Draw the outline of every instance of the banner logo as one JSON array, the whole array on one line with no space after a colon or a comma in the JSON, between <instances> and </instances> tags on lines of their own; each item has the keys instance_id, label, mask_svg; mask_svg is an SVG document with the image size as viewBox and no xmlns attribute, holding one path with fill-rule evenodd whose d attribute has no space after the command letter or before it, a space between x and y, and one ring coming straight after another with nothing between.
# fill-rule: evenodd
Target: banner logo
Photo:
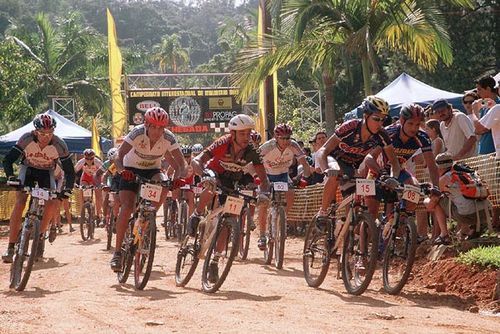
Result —
<instances>
[{"instance_id":1,"label":"banner logo","mask_svg":"<svg viewBox=\"0 0 500 334\"><path fill-rule=\"evenodd\" d=\"M200 117L201 113L201 109L199 105L196 100L190 97L178 97L170 104L169 109L169 115L173 123L178 126L191 126L197 123Z\"/></svg>"},{"instance_id":2,"label":"banner logo","mask_svg":"<svg viewBox=\"0 0 500 334\"><path fill-rule=\"evenodd\" d=\"M136 106L137 110L139 110L143 112L146 112L149 108L156 107L160 107L160 103L156 101L150 100L145 100L145 101L138 102Z\"/></svg>"}]
</instances>

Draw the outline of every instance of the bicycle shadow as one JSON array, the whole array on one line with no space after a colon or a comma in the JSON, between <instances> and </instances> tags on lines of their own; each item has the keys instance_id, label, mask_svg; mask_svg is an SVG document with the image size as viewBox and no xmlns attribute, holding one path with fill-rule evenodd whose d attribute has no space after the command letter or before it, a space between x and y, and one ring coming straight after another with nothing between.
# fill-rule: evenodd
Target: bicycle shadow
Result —
<instances>
[{"instance_id":1,"label":"bicycle shadow","mask_svg":"<svg viewBox=\"0 0 500 334\"><path fill-rule=\"evenodd\" d=\"M374 307L382 308L386 308L399 305L398 304L394 304L383 300L364 295L358 296L348 294L345 292L340 292L333 290L329 290L322 288L316 288L316 290L325 292L329 294L333 295L337 297L343 301L350 304L367 306ZM371 290L366 290L369 291Z\"/></svg>"},{"instance_id":2,"label":"bicycle shadow","mask_svg":"<svg viewBox=\"0 0 500 334\"><path fill-rule=\"evenodd\" d=\"M240 291L219 291L214 294L210 294L206 293L207 296L213 296L209 299L229 301L240 300L245 300L257 302L262 302L277 301L282 299L282 296L277 295L269 296L262 296Z\"/></svg>"},{"instance_id":3,"label":"bicycle shadow","mask_svg":"<svg viewBox=\"0 0 500 334\"><path fill-rule=\"evenodd\" d=\"M160 280L168 276L163 270L152 270L151 274L150 275L149 281Z\"/></svg>"},{"instance_id":4,"label":"bicycle shadow","mask_svg":"<svg viewBox=\"0 0 500 334\"><path fill-rule=\"evenodd\" d=\"M176 292L155 288L157 287L148 287L146 286L144 290L136 290L133 284L115 284L110 287L115 288L115 290L122 295L138 297L145 298L151 301L164 300L169 299L173 299L177 298L176 295L181 295L187 292Z\"/></svg>"},{"instance_id":5,"label":"bicycle shadow","mask_svg":"<svg viewBox=\"0 0 500 334\"><path fill-rule=\"evenodd\" d=\"M422 308L431 309L444 306L450 307L461 311L468 310L470 306L475 305L475 301L473 297L465 297L465 298L452 294L439 294L434 291L433 292L417 291L403 291L398 294L398 296L414 303L413 307L417 307Z\"/></svg>"},{"instance_id":6,"label":"bicycle shadow","mask_svg":"<svg viewBox=\"0 0 500 334\"><path fill-rule=\"evenodd\" d=\"M50 258L45 258L39 259L38 259L37 263L36 261L32 269L32 271L42 270L46 269L57 268L62 267L67 265L69 263L61 263L56 260L52 257Z\"/></svg>"},{"instance_id":7,"label":"bicycle shadow","mask_svg":"<svg viewBox=\"0 0 500 334\"><path fill-rule=\"evenodd\" d=\"M276 269L272 264L270 265L262 265L261 267L267 271L266 275L278 276L303 278L304 274L302 270L298 270L290 267L288 268L283 267L282 269Z\"/></svg>"},{"instance_id":8,"label":"bicycle shadow","mask_svg":"<svg viewBox=\"0 0 500 334\"><path fill-rule=\"evenodd\" d=\"M101 242L101 239L99 238L95 239L92 239L84 241L82 240L78 240L76 243L74 242L70 244L74 245L85 245L83 246L93 245Z\"/></svg>"},{"instance_id":9,"label":"bicycle shadow","mask_svg":"<svg viewBox=\"0 0 500 334\"><path fill-rule=\"evenodd\" d=\"M49 295L55 294L63 292L63 290L52 291L43 289L38 287L34 287L33 290L27 290L16 292L18 291L10 290L2 292L3 295L7 297L11 297L18 296L22 298L43 298Z\"/></svg>"}]
</instances>

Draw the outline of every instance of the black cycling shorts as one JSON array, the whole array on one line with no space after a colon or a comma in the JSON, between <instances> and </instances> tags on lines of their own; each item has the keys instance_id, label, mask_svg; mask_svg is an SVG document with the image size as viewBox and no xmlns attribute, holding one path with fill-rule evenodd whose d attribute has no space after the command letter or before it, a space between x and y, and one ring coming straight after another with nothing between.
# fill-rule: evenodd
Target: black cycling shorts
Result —
<instances>
[{"instance_id":1,"label":"black cycling shorts","mask_svg":"<svg viewBox=\"0 0 500 334\"><path fill-rule=\"evenodd\" d=\"M53 170L45 170L39 169L32 167L28 167L21 164L19 175L19 179L22 185L31 187L35 187L35 182L41 188L56 190L56 184L54 176Z\"/></svg>"},{"instance_id":2,"label":"black cycling shorts","mask_svg":"<svg viewBox=\"0 0 500 334\"><path fill-rule=\"evenodd\" d=\"M160 173L160 169L151 169L147 170L134 168L130 167L125 167L125 170L129 170L131 171L136 175L143 177L143 178L152 179L155 175ZM119 190L129 190L134 192L136 194L139 190L139 183L132 181L133 182L123 180L120 176Z\"/></svg>"}]
</instances>

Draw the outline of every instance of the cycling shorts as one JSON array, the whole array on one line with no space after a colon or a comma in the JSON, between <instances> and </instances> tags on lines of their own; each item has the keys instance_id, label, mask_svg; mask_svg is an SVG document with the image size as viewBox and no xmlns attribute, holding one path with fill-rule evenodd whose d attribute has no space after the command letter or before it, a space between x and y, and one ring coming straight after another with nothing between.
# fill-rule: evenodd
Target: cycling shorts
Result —
<instances>
[{"instance_id":1,"label":"cycling shorts","mask_svg":"<svg viewBox=\"0 0 500 334\"><path fill-rule=\"evenodd\" d=\"M21 165L19 175L19 179L22 185L31 187L35 187L36 182L40 188L55 190L57 189L53 170L45 170L39 169L32 167L28 167L24 165Z\"/></svg>"},{"instance_id":2,"label":"cycling shorts","mask_svg":"<svg viewBox=\"0 0 500 334\"><path fill-rule=\"evenodd\" d=\"M162 174L160 169L149 169L147 170L143 169L139 169L131 167L125 167L125 170L129 170L133 172L134 174L147 179L152 179L155 175L160 174L162 180L164 179L164 175ZM127 190L132 191L136 194L139 190L139 183L138 183L134 181L126 181L122 179L124 178L120 178L119 190Z\"/></svg>"}]
</instances>

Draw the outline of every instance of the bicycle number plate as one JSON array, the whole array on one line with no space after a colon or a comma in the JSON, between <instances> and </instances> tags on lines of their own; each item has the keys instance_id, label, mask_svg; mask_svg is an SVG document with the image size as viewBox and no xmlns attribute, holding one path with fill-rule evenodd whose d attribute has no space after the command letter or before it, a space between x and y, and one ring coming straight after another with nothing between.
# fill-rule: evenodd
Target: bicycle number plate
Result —
<instances>
[{"instance_id":1,"label":"bicycle number plate","mask_svg":"<svg viewBox=\"0 0 500 334\"><path fill-rule=\"evenodd\" d=\"M172 192L170 191L168 191L167 196L167 198L171 198L172 196Z\"/></svg>"},{"instance_id":2,"label":"bicycle number plate","mask_svg":"<svg viewBox=\"0 0 500 334\"><path fill-rule=\"evenodd\" d=\"M274 191L283 192L289 191L288 190L288 183L286 182L275 182L274 181L273 186Z\"/></svg>"},{"instance_id":3,"label":"bicycle number plate","mask_svg":"<svg viewBox=\"0 0 500 334\"><path fill-rule=\"evenodd\" d=\"M409 185L405 184L404 187L403 195L403 199L413 203L418 203L420 199L420 188L412 185Z\"/></svg>"},{"instance_id":4,"label":"bicycle number plate","mask_svg":"<svg viewBox=\"0 0 500 334\"><path fill-rule=\"evenodd\" d=\"M356 179L356 195L369 196L375 196L375 182L374 180L362 179Z\"/></svg>"},{"instance_id":5,"label":"bicycle number plate","mask_svg":"<svg viewBox=\"0 0 500 334\"><path fill-rule=\"evenodd\" d=\"M190 185L185 185L181 187L178 189L186 190L190 190L191 189Z\"/></svg>"},{"instance_id":6,"label":"bicycle number plate","mask_svg":"<svg viewBox=\"0 0 500 334\"><path fill-rule=\"evenodd\" d=\"M227 196L226 202L225 202L223 211L225 212L223 213L227 213L235 215L239 215L240 214L244 204L244 200L241 198L231 196Z\"/></svg>"},{"instance_id":7,"label":"bicycle number plate","mask_svg":"<svg viewBox=\"0 0 500 334\"><path fill-rule=\"evenodd\" d=\"M247 196L253 196L253 190L241 190L240 193Z\"/></svg>"},{"instance_id":8,"label":"bicycle number plate","mask_svg":"<svg viewBox=\"0 0 500 334\"><path fill-rule=\"evenodd\" d=\"M32 190L31 195L32 197L44 200L49 200L49 192L46 190L38 188L36 188Z\"/></svg>"},{"instance_id":9,"label":"bicycle number plate","mask_svg":"<svg viewBox=\"0 0 500 334\"><path fill-rule=\"evenodd\" d=\"M92 197L92 189L83 189L83 197L87 198Z\"/></svg>"},{"instance_id":10,"label":"bicycle number plate","mask_svg":"<svg viewBox=\"0 0 500 334\"><path fill-rule=\"evenodd\" d=\"M193 187L192 190L194 194L202 194L200 193L204 190L203 189L202 187Z\"/></svg>"},{"instance_id":11,"label":"bicycle number plate","mask_svg":"<svg viewBox=\"0 0 500 334\"><path fill-rule=\"evenodd\" d=\"M144 199L156 202L159 202L161 197L162 188L160 185L156 185L147 183L141 185L140 193L140 197Z\"/></svg>"}]
</instances>

